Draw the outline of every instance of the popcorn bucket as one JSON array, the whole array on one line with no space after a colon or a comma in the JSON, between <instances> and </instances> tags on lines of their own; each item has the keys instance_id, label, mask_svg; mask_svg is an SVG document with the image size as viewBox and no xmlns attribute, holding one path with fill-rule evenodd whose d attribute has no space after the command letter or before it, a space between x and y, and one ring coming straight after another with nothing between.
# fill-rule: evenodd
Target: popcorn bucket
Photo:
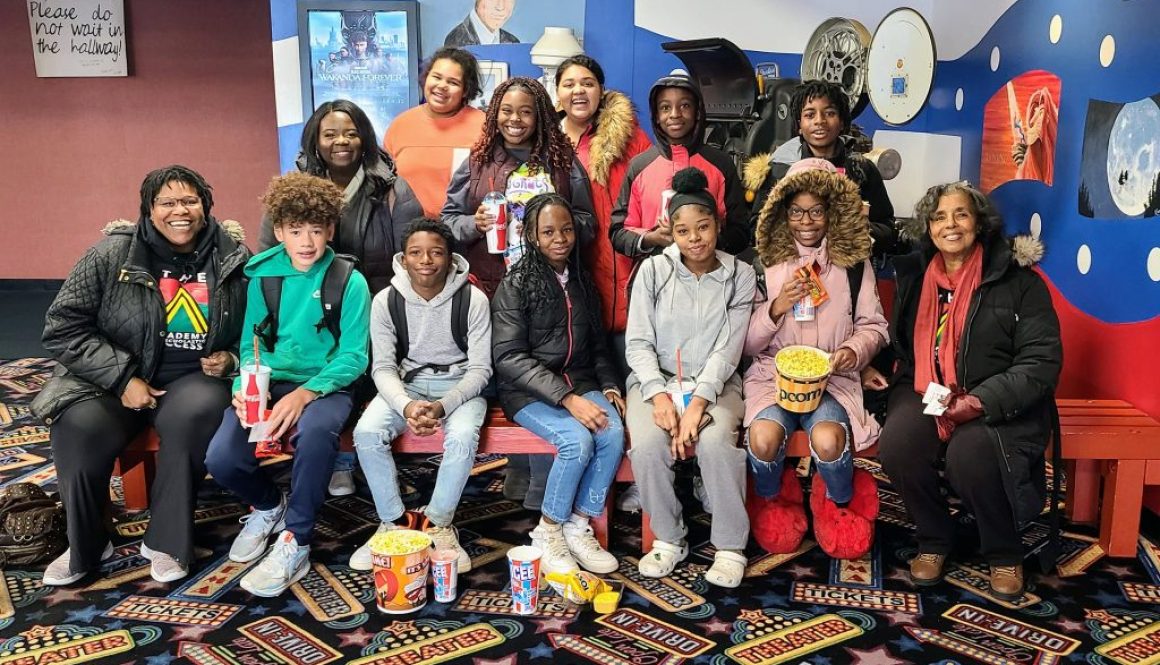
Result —
<instances>
[{"instance_id":1,"label":"popcorn bucket","mask_svg":"<svg viewBox=\"0 0 1160 665\"><path fill-rule=\"evenodd\" d=\"M829 355L821 350L808 346L795 345L782 348L775 357L775 364L777 368L777 404L786 410L795 413L810 413L817 409L824 395L830 374Z\"/></svg>"},{"instance_id":2,"label":"popcorn bucket","mask_svg":"<svg viewBox=\"0 0 1160 665\"><path fill-rule=\"evenodd\" d=\"M413 612L425 606L427 599L427 581L430 564L430 549L432 542L429 536L419 531L398 529L376 534L370 542L376 603L380 612L390 614L403 614Z\"/></svg>"}]
</instances>

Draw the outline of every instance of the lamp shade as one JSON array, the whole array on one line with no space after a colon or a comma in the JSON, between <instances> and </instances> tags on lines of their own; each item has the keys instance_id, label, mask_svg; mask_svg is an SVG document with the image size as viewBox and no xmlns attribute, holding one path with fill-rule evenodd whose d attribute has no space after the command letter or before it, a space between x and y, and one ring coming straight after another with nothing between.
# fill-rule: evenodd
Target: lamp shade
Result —
<instances>
[{"instance_id":1,"label":"lamp shade","mask_svg":"<svg viewBox=\"0 0 1160 665\"><path fill-rule=\"evenodd\" d=\"M569 57L582 53L583 50L570 27L545 27L544 33L531 49L531 61L533 65L544 67L556 67Z\"/></svg>"}]
</instances>

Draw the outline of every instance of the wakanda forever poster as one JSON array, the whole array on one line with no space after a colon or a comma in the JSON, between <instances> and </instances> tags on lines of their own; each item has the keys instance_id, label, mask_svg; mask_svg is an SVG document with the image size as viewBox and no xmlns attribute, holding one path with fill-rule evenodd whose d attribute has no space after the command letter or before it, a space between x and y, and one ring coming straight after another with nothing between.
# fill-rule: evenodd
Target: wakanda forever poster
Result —
<instances>
[{"instance_id":1,"label":"wakanda forever poster","mask_svg":"<svg viewBox=\"0 0 1160 665\"><path fill-rule=\"evenodd\" d=\"M411 68L417 57L417 45L409 39L408 12L353 9L329 10L309 9L306 13L308 31L309 75L310 90L306 92L312 100L312 110L325 102L337 99L350 99L369 115L379 139L394 117L412 105Z\"/></svg>"}]
</instances>

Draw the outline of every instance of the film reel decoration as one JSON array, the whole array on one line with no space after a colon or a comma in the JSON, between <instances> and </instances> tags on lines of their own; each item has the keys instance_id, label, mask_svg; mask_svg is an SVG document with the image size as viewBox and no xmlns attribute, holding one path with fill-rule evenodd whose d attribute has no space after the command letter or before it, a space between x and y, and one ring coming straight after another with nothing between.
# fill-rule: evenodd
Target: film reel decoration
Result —
<instances>
[{"instance_id":1,"label":"film reel decoration","mask_svg":"<svg viewBox=\"0 0 1160 665\"><path fill-rule=\"evenodd\" d=\"M819 79L840 85L846 92L853 117L857 117L868 104L866 67L871 39L870 32L857 20L835 17L826 20L816 28L807 43L802 62L801 77L803 81Z\"/></svg>"},{"instance_id":2,"label":"film reel decoration","mask_svg":"<svg viewBox=\"0 0 1160 665\"><path fill-rule=\"evenodd\" d=\"M931 91L937 59L933 35L924 18L915 10L905 7L894 10L885 17L875 31L867 60L867 91L874 110L887 124L900 125L911 121L925 105Z\"/></svg>"}]
</instances>

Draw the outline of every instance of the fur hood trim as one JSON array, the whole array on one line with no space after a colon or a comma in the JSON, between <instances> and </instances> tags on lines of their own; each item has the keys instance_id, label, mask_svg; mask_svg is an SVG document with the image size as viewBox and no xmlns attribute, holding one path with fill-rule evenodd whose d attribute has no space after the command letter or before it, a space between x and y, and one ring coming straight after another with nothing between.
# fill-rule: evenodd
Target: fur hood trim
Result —
<instances>
[{"instance_id":1,"label":"fur hood trim","mask_svg":"<svg viewBox=\"0 0 1160 665\"><path fill-rule=\"evenodd\" d=\"M629 98L620 92L609 90L603 94L593 136L590 145L590 174L593 181L601 185L607 186L612 165L622 158L633 135L636 125L634 106Z\"/></svg>"},{"instance_id":2,"label":"fur hood trim","mask_svg":"<svg viewBox=\"0 0 1160 665\"><path fill-rule=\"evenodd\" d=\"M747 191L755 193L758 192L768 176L771 170L771 153L758 153L748 158L743 165L742 174L742 182Z\"/></svg>"},{"instance_id":3,"label":"fur hood trim","mask_svg":"<svg viewBox=\"0 0 1160 665\"><path fill-rule=\"evenodd\" d=\"M245 234L244 227L237 220L224 220L217 223L223 231L239 244L244 244L245 238ZM118 230L131 228L136 226L137 222L124 219L116 219L109 222L102 230L102 234L109 235Z\"/></svg>"},{"instance_id":4,"label":"fur hood trim","mask_svg":"<svg viewBox=\"0 0 1160 665\"><path fill-rule=\"evenodd\" d=\"M824 200L828 211L828 222L826 235L830 259L834 264L844 268L852 268L870 257L871 241L868 221L862 214L862 200L857 184L845 176L820 170L807 170L784 177L776 184L760 213L756 230L757 249L765 266L772 266L797 257L798 252L788 226L788 214L789 200L799 192L808 191Z\"/></svg>"}]
</instances>

